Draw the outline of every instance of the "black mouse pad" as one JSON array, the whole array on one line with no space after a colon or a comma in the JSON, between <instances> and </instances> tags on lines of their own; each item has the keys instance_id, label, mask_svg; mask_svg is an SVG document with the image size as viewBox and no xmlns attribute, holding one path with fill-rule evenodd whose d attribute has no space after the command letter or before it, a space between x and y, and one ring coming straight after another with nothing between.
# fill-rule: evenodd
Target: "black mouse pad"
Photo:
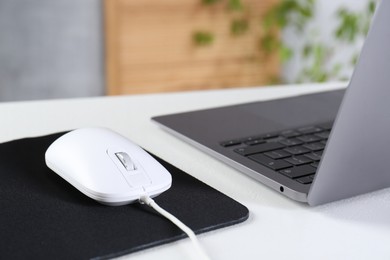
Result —
<instances>
[{"instance_id":1,"label":"black mouse pad","mask_svg":"<svg viewBox=\"0 0 390 260\"><path fill-rule=\"evenodd\" d=\"M0 259L71 259L108 258L122 255L170 242L186 237L176 226L145 205L135 204L116 207L104 206L85 196L45 166L44 154L49 145L62 134L55 134L43 137L22 139L0 144L0 224L1 241L0 246ZM246 207L162 160L157 158L169 171L173 178L172 188L154 199L158 204L176 216L198 234L242 222L248 218L249 213Z\"/></svg>"}]
</instances>

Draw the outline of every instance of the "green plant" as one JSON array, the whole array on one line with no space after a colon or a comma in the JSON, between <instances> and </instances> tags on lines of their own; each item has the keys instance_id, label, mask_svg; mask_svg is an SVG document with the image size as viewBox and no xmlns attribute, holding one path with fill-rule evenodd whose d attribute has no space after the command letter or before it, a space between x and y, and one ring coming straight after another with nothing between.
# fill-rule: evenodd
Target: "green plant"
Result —
<instances>
[{"instance_id":1,"label":"green plant","mask_svg":"<svg viewBox=\"0 0 390 260\"><path fill-rule=\"evenodd\" d=\"M337 24L333 34L333 38L331 42L327 42L321 41L320 37L321 33L318 28L312 28L309 32L307 28L309 23L314 20L316 8L316 0L282 0L266 13L262 22L263 33L259 35L260 41L260 48L268 54L278 53L281 63L285 64L290 61L293 57L297 57L301 60L303 65L294 82L323 82L329 80L346 80L349 76L343 74L343 69L348 67L353 68L358 58L359 51L354 52L348 63L335 62L331 63L332 57L336 54L335 47L341 44L353 46L358 40L362 40L366 36L370 24L371 18L375 10L376 0L367 0L367 5L364 10L354 11L344 7L340 7L335 14ZM295 34L301 37L303 44L300 50L295 49L282 39L280 33L287 29L294 30ZM250 26L249 22L244 18L231 20L230 30L232 35L239 36L245 33ZM245 8L244 4L239 0L227 0L228 11L242 12ZM209 5L223 2L223 0L202 0L204 4ZM285 78L281 78L275 82L287 83Z\"/></svg>"},{"instance_id":2,"label":"green plant","mask_svg":"<svg viewBox=\"0 0 390 260\"><path fill-rule=\"evenodd\" d=\"M337 13L338 18L339 20L339 24L335 31L335 35L337 39L342 40L348 42L354 42L358 36L364 36L368 33L370 22L375 10L376 2L372 0L368 2L366 9L361 12L352 12L345 8L340 8Z\"/></svg>"},{"instance_id":3,"label":"green plant","mask_svg":"<svg viewBox=\"0 0 390 260\"><path fill-rule=\"evenodd\" d=\"M358 59L359 54L359 50L355 51L347 62L342 63L338 62L330 64L330 58L336 54L335 47L343 44L349 46L353 46L359 40L363 40L366 36L368 32L372 16L375 10L376 2L373 0L369 0L365 9L358 11L352 11L344 7L340 7L335 14L337 21L337 25L333 33L333 44L324 45L313 37L313 38L306 43L306 46L310 51L303 53L302 57L311 61L308 66L303 68L298 78L298 82L307 81L314 81L323 82L331 79L336 80L349 80L349 75L342 74L343 69L353 69ZM322 47L322 55L315 51Z\"/></svg>"},{"instance_id":4,"label":"green plant","mask_svg":"<svg viewBox=\"0 0 390 260\"><path fill-rule=\"evenodd\" d=\"M214 37L212 33L210 32L202 31L198 31L193 33L193 41L196 45L201 46L209 45L213 43L214 39Z\"/></svg>"},{"instance_id":5,"label":"green plant","mask_svg":"<svg viewBox=\"0 0 390 260\"><path fill-rule=\"evenodd\" d=\"M241 12L244 10L244 6L241 0L201 0L202 4L206 6L212 6L217 4L221 4L221 3L226 5L226 10L229 12ZM213 32L208 31L204 30L200 30L193 33L192 37L193 43L197 46L206 46L211 45L214 41L214 36ZM249 28L249 23L247 19L243 18L236 18L231 21L230 26L230 31L232 35L237 36L244 34Z\"/></svg>"}]
</instances>

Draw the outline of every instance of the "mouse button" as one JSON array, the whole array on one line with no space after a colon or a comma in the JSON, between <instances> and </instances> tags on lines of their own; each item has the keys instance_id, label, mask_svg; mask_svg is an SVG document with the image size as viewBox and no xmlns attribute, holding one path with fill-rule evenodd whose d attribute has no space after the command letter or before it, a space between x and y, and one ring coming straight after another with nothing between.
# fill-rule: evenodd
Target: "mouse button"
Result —
<instances>
[{"instance_id":1,"label":"mouse button","mask_svg":"<svg viewBox=\"0 0 390 260\"><path fill-rule=\"evenodd\" d=\"M171 179L171 175L165 167L159 163L159 162L149 155L145 158L142 164L144 166L144 170L153 181L159 183L164 181L165 180L169 180Z\"/></svg>"},{"instance_id":2,"label":"mouse button","mask_svg":"<svg viewBox=\"0 0 390 260\"><path fill-rule=\"evenodd\" d=\"M125 152L116 152L115 155L121 163L126 170L129 171L135 171L137 168L135 164L129 155Z\"/></svg>"},{"instance_id":3,"label":"mouse button","mask_svg":"<svg viewBox=\"0 0 390 260\"><path fill-rule=\"evenodd\" d=\"M102 161L98 164L86 165L83 171L78 174L78 179L81 184L86 187L90 190L99 194L103 194L120 193L127 192L130 188L126 181L118 170L109 163Z\"/></svg>"},{"instance_id":4,"label":"mouse button","mask_svg":"<svg viewBox=\"0 0 390 260\"><path fill-rule=\"evenodd\" d=\"M170 173L166 170L164 166L163 166L151 156L147 156L149 157L144 158L143 165L147 174L148 174L149 179L151 180L150 185L145 185L144 188L146 193L151 196L156 196L170 188L172 183L172 178Z\"/></svg>"},{"instance_id":5,"label":"mouse button","mask_svg":"<svg viewBox=\"0 0 390 260\"><path fill-rule=\"evenodd\" d=\"M128 174L124 176L128 182L130 186L137 188L137 187L141 187L148 186L152 184L151 180L142 172L137 174L131 175Z\"/></svg>"},{"instance_id":6,"label":"mouse button","mask_svg":"<svg viewBox=\"0 0 390 260\"><path fill-rule=\"evenodd\" d=\"M129 186L133 188L142 187L146 185L150 185L151 181L144 169L141 163L134 158L134 156L130 155L122 149L116 148L110 148L106 150L107 155L116 166L117 169L122 175L126 180Z\"/></svg>"},{"instance_id":7,"label":"mouse button","mask_svg":"<svg viewBox=\"0 0 390 260\"><path fill-rule=\"evenodd\" d=\"M151 176L152 178L151 185L147 186L145 186L146 191L148 192L156 190L164 190L168 189L171 185L172 183L172 179L171 175L167 172L167 174L160 170L160 174L153 175Z\"/></svg>"},{"instance_id":8,"label":"mouse button","mask_svg":"<svg viewBox=\"0 0 390 260\"><path fill-rule=\"evenodd\" d=\"M108 148L110 149L106 149L106 153L111 160L116 166L118 170L124 174L124 173L131 174L137 174L140 168L141 168L139 164L135 159L122 149L118 148Z\"/></svg>"}]
</instances>

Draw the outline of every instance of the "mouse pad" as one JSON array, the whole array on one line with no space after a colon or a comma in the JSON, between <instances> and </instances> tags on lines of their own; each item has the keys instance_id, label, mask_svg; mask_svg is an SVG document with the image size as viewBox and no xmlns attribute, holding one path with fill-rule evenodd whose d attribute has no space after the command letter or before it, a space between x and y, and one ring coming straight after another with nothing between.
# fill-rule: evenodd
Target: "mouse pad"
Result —
<instances>
[{"instance_id":1,"label":"mouse pad","mask_svg":"<svg viewBox=\"0 0 390 260\"><path fill-rule=\"evenodd\" d=\"M85 196L45 166L44 155L49 145L63 133L40 137L23 139L0 144L0 232L1 236L0 251L0 259L72 259L109 258L119 256L184 238L187 236L173 224L145 205L135 204L116 207L104 206ZM196 232L197 234L243 222L248 218L249 213L246 207L187 174L159 158L155 157L173 176L172 188L154 199L158 204L173 214Z\"/></svg>"}]
</instances>

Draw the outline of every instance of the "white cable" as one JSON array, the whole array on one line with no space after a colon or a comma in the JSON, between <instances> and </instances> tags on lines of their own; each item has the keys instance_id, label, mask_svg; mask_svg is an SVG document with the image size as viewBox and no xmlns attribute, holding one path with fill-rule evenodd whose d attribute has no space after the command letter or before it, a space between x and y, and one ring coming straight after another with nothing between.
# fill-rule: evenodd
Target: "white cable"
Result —
<instances>
[{"instance_id":1,"label":"white cable","mask_svg":"<svg viewBox=\"0 0 390 260\"><path fill-rule=\"evenodd\" d=\"M198 240L195 234L192 230L173 215L159 206L153 199L148 196L142 196L140 199L141 202L147 205L155 210L163 216L169 220L177 226L188 235L198 253L201 258L201 259L208 260L210 259L204 251L200 245Z\"/></svg>"}]
</instances>

